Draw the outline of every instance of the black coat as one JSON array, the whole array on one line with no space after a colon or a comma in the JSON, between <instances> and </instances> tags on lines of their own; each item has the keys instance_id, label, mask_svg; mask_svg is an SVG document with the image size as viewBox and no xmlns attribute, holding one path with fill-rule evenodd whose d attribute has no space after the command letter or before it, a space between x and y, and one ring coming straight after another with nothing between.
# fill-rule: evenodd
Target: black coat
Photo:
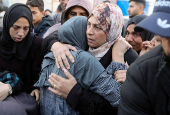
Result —
<instances>
[{"instance_id":1,"label":"black coat","mask_svg":"<svg viewBox=\"0 0 170 115\"><path fill-rule=\"evenodd\" d=\"M165 58L165 54L163 50L162 45L158 46L147 53L143 55L134 62L129 68L127 72L127 77L126 81L125 81L121 91L121 99L118 112L118 115L170 115L170 65L170 61Z\"/></svg>"},{"instance_id":2,"label":"black coat","mask_svg":"<svg viewBox=\"0 0 170 115\"><path fill-rule=\"evenodd\" d=\"M106 100L101 96L100 95L93 92L89 90L85 90L78 82L72 89L69 94L66 100L69 105L75 110L79 111L81 115L117 115L117 108L112 107L108 101ZM138 54L132 48L125 53L125 60L129 65L138 58ZM105 67L103 68L107 68L112 61L112 46L107 53L106 52L105 56L100 59L100 63Z\"/></svg>"},{"instance_id":3,"label":"black coat","mask_svg":"<svg viewBox=\"0 0 170 115\"><path fill-rule=\"evenodd\" d=\"M42 58L40 57L41 49L41 44L43 40L42 38L38 36L34 36L34 38L31 46L28 53L27 58L26 60L21 60L15 57L11 58L13 59L7 60L1 57L0 55L0 64L1 64L0 68L0 72L6 71L6 70L10 72L10 73L15 72L20 80L23 82L24 86L22 87L22 91L27 91L29 92L34 89L33 85L39 78L39 73L41 69Z\"/></svg>"},{"instance_id":4,"label":"black coat","mask_svg":"<svg viewBox=\"0 0 170 115\"><path fill-rule=\"evenodd\" d=\"M52 26L56 24L55 23L52 17L48 15L44 17L43 17L42 21L39 23L37 27L34 27L34 34L35 32L38 36L43 37L43 36L48 29Z\"/></svg>"}]
</instances>

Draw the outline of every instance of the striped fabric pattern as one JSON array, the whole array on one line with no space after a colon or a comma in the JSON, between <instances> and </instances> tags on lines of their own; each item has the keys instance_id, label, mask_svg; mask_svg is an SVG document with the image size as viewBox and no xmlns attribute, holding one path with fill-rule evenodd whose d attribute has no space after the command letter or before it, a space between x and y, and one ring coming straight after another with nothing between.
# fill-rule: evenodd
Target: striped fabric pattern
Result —
<instances>
[{"instance_id":1,"label":"striped fabric pattern","mask_svg":"<svg viewBox=\"0 0 170 115\"><path fill-rule=\"evenodd\" d=\"M3 76L0 76L0 81L4 83L12 85L10 86L13 87L19 82L19 79L15 73L8 73Z\"/></svg>"}]
</instances>

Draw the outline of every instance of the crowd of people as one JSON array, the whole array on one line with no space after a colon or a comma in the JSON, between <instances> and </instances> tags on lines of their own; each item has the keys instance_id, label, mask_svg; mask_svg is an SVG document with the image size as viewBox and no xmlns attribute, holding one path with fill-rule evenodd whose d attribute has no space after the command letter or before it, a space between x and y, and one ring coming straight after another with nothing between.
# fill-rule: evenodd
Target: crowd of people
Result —
<instances>
[{"instance_id":1,"label":"crowd of people","mask_svg":"<svg viewBox=\"0 0 170 115\"><path fill-rule=\"evenodd\" d=\"M156 0L153 12L149 17L144 11L146 4L146 0L129 0L129 6L128 10L129 16L129 20L124 24L123 14L118 5L107 2L100 3L94 8L89 0L59 0L60 4L57 9L55 15L48 9L44 10L44 4L43 0L27 0L26 4L16 3L7 8L0 7L0 10L5 12L2 19L3 21L0 27L0 60L1 64L0 69L0 115L75 115L169 115L170 111L169 106L170 90L169 86L170 82L170 10L170 0Z\"/></svg>"}]
</instances>

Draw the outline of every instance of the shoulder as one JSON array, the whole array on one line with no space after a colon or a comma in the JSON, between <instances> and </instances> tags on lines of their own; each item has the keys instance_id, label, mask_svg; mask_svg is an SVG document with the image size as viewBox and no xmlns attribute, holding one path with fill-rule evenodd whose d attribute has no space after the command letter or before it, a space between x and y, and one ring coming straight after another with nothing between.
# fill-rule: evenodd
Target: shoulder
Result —
<instances>
[{"instance_id":1,"label":"shoulder","mask_svg":"<svg viewBox=\"0 0 170 115\"><path fill-rule=\"evenodd\" d=\"M55 23L54 19L50 16L49 15L45 17L44 17L42 21L42 25L44 25L49 26L47 25L51 26L55 25Z\"/></svg>"},{"instance_id":2,"label":"shoulder","mask_svg":"<svg viewBox=\"0 0 170 115\"><path fill-rule=\"evenodd\" d=\"M33 41L31 47L31 51L35 52L37 49L40 50L39 52L41 52L41 46L43 41L43 38L36 35L33 36Z\"/></svg>"},{"instance_id":3,"label":"shoulder","mask_svg":"<svg viewBox=\"0 0 170 115\"><path fill-rule=\"evenodd\" d=\"M96 64L101 63L97 60L98 59L91 55L90 53L87 52L82 50L78 50L77 52L72 51L71 53L76 56L75 57L80 62L81 61L81 62L85 62L85 63L96 63ZM75 55L76 54L76 55Z\"/></svg>"},{"instance_id":4,"label":"shoulder","mask_svg":"<svg viewBox=\"0 0 170 115\"><path fill-rule=\"evenodd\" d=\"M41 44L43 40L43 38L39 36L35 35L33 37L33 45L40 46L41 46Z\"/></svg>"}]
</instances>

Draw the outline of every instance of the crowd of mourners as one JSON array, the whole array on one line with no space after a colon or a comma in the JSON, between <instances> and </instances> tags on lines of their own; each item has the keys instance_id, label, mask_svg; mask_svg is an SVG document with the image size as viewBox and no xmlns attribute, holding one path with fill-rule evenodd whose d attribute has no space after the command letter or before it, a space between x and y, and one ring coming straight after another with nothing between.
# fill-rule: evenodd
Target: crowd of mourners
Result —
<instances>
[{"instance_id":1,"label":"crowd of mourners","mask_svg":"<svg viewBox=\"0 0 170 115\"><path fill-rule=\"evenodd\" d=\"M129 19L125 24L122 11L118 5L105 1L99 4L93 8L90 0L59 0L60 4L54 14L48 9L44 10L44 4L43 0L27 0L26 4L16 3L7 8L0 4L0 115L170 115L170 0L156 0L154 4L154 11L149 17L144 10L146 6L146 0L129 0L129 6L128 11L129 15Z\"/></svg>"}]
</instances>

